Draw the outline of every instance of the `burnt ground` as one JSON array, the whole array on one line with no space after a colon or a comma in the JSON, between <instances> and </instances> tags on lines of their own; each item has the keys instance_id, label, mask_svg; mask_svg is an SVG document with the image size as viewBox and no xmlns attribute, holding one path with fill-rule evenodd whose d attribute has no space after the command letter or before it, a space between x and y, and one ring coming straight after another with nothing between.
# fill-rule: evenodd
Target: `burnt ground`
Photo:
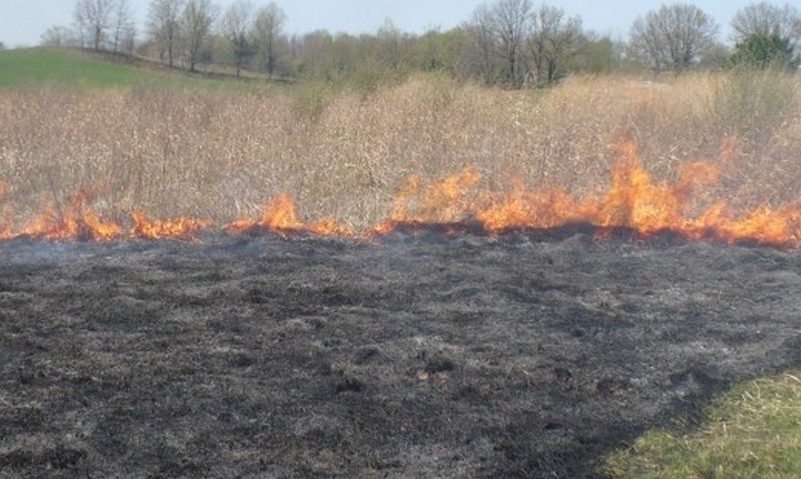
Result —
<instances>
[{"instance_id":1,"label":"burnt ground","mask_svg":"<svg viewBox=\"0 0 801 479\"><path fill-rule=\"evenodd\" d=\"M647 428L693 418L710 397L734 382L801 365L801 254L768 248L675 243L637 244L617 239L597 241L590 234L514 234L501 239L467 235L452 238L432 232L418 235L399 234L371 243L305 238L211 236L201 244L133 241L108 244L51 244L22 239L0 244L0 477L257 477L597 477L597 463L606 452L629 443Z\"/></svg>"}]
</instances>

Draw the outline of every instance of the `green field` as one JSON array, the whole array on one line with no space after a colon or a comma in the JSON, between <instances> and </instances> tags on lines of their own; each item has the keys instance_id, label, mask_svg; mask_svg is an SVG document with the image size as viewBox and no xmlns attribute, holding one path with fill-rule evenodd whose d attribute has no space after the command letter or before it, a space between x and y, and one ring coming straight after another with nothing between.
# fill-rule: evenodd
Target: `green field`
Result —
<instances>
[{"instance_id":1,"label":"green field","mask_svg":"<svg viewBox=\"0 0 801 479\"><path fill-rule=\"evenodd\" d=\"M171 72L165 68L151 67L128 63L124 61L71 49L31 48L0 51L0 88L9 89L35 89L43 87L67 87L71 89L105 89L128 88L141 85L211 90L222 89L226 90L275 88L276 84L254 81L245 82L192 75L176 70Z\"/></svg>"}]
</instances>

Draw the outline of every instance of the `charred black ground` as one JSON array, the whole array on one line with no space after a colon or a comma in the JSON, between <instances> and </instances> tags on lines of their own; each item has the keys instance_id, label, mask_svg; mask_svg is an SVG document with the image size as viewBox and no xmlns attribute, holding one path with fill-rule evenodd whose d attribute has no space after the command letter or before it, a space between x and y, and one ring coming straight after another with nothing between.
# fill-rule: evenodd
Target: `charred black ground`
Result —
<instances>
[{"instance_id":1,"label":"charred black ground","mask_svg":"<svg viewBox=\"0 0 801 479\"><path fill-rule=\"evenodd\" d=\"M600 242L588 231L566 230L552 233L509 234L501 239L474 235L448 236L439 231L395 235L368 243L307 238L209 236L202 244L133 241L109 244L52 244L22 239L0 244L0 477L597 477L597 462L608 450L623 446L650 427L694 415L709 397L732 383L801 364L801 254L769 248L682 243L670 237L651 243L623 241L618 233Z\"/></svg>"}]
</instances>

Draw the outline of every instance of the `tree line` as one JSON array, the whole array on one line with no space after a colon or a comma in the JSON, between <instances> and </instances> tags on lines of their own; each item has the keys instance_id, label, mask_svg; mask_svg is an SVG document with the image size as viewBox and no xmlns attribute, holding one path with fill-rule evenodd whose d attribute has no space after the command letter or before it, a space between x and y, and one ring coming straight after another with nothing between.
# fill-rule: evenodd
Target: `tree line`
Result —
<instances>
[{"instance_id":1,"label":"tree line","mask_svg":"<svg viewBox=\"0 0 801 479\"><path fill-rule=\"evenodd\" d=\"M151 0L145 26L139 33L127 0L76 0L72 27L52 26L42 37L43 45L78 46L89 49L141 55L160 60L168 66L196 71L200 65L227 65L239 76L245 71L257 71L271 78L311 78L332 81L372 81L388 76L403 75L416 70L446 72L459 79L512 87L548 85L573 72L598 72L649 68L656 72L732 66L798 68L801 37L801 15L796 7L763 2L750 5L737 12L731 24L732 49L719 39L720 28L713 18L694 4L668 3L638 18L631 26L627 42L616 41L584 29L581 18L555 6L533 4L531 0L497 0L479 6L467 21L448 31L433 29L420 35L402 31L389 20L373 34L351 35L320 30L300 35L285 32L287 14L275 3L259 6L245 0L239 0L222 10L214 0Z\"/></svg>"}]
</instances>

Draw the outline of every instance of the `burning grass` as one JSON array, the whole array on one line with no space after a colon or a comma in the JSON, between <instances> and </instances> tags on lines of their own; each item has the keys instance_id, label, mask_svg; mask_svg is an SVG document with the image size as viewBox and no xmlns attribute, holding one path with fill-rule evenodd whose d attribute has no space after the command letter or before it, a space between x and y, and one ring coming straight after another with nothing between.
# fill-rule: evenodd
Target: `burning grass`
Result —
<instances>
[{"instance_id":1,"label":"burning grass","mask_svg":"<svg viewBox=\"0 0 801 479\"><path fill-rule=\"evenodd\" d=\"M458 174L433 182L427 182L418 176L411 177L395 199L391 215L372 226L359 230L344 222L331 217L305 222L299 216L295 202L288 195L280 194L265 206L261 218L237 219L225 227L230 233L271 232L280 234L307 233L326 236L367 236L387 234L400 227L406 229L429 225L449 225L461 232L467 226L492 234L502 234L511 230L545 230L583 222L602 231L625 228L645 238L668 232L692 240L709 239L729 243L747 240L763 244L796 247L801 240L801 208L790 204L775 210L765 206L738 217L730 215L727 200L717 200L693 216L691 212L697 190L716 184L732 153L726 147L718 164L704 161L681 164L679 177L673 182L657 182L643 166L635 144L622 140L618 146L618 160L612 169L611 182L603 193L594 197L573 196L566 188L551 187L543 190L528 190L518 178L505 191L480 190L481 175L476 168L467 168ZM99 218L87 205L92 193L81 191L73 197L64 211L51 206L17 230L7 223L0 232L0 240L23 236L55 240L83 240L106 241L126 236L148 239L187 238L213 226L213 221L182 217L168 220L150 220L140 211L131 212L132 225L127 235L119 223Z\"/></svg>"}]
</instances>

